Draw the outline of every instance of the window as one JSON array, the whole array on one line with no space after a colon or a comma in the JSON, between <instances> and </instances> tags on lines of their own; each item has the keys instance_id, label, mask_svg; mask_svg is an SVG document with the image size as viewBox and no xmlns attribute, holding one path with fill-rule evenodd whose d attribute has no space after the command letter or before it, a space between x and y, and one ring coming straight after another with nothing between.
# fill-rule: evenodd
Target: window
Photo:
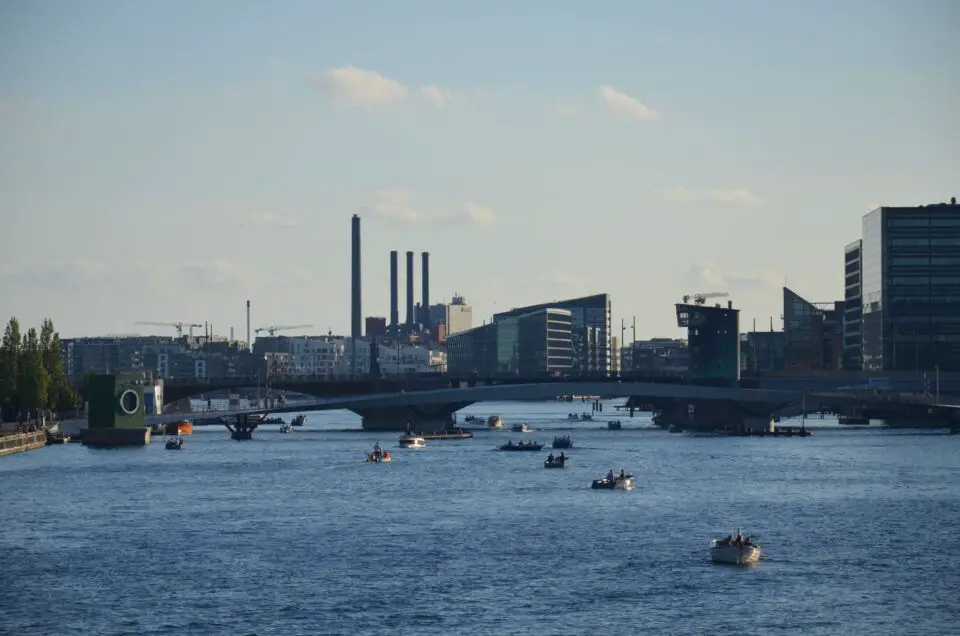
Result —
<instances>
[{"instance_id":1,"label":"window","mask_svg":"<svg viewBox=\"0 0 960 636\"><path fill-rule=\"evenodd\" d=\"M918 256L916 257L895 257L891 258L893 266L900 265L906 266L911 265L929 265L929 258Z\"/></svg>"}]
</instances>

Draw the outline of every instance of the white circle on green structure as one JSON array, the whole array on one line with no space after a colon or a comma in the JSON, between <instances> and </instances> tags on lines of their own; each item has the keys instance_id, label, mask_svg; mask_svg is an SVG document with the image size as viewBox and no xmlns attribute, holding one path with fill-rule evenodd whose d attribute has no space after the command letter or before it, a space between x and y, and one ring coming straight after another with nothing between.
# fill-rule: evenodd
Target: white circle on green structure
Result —
<instances>
[{"instance_id":1,"label":"white circle on green structure","mask_svg":"<svg viewBox=\"0 0 960 636\"><path fill-rule=\"evenodd\" d=\"M127 389L120 395L119 402L121 410L128 415L136 415L140 406L140 399L138 393L130 389Z\"/></svg>"}]
</instances>

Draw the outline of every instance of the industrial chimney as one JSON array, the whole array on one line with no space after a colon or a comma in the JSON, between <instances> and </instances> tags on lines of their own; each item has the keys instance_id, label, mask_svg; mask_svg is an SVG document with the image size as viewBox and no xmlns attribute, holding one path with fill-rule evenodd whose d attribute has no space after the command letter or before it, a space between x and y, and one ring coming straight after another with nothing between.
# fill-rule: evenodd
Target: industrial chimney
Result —
<instances>
[{"instance_id":1,"label":"industrial chimney","mask_svg":"<svg viewBox=\"0 0 960 636\"><path fill-rule=\"evenodd\" d=\"M407 250L406 255L406 326L412 330L414 323L414 252Z\"/></svg>"},{"instance_id":2,"label":"industrial chimney","mask_svg":"<svg viewBox=\"0 0 960 636\"><path fill-rule=\"evenodd\" d=\"M247 343L248 351L252 351L251 335L251 323L250 304L250 300L246 300L246 339Z\"/></svg>"},{"instance_id":3,"label":"industrial chimney","mask_svg":"<svg viewBox=\"0 0 960 636\"><path fill-rule=\"evenodd\" d=\"M422 287L421 310L420 320L424 328L427 329L431 328L429 297L429 252L424 251L422 254L421 279Z\"/></svg>"},{"instance_id":4,"label":"industrial chimney","mask_svg":"<svg viewBox=\"0 0 960 636\"><path fill-rule=\"evenodd\" d=\"M356 377L357 363L357 339L362 337L361 279L361 248L360 217L355 213L352 218L352 268L351 291L351 307L352 371L352 375Z\"/></svg>"},{"instance_id":5,"label":"industrial chimney","mask_svg":"<svg viewBox=\"0 0 960 636\"><path fill-rule=\"evenodd\" d=\"M390 326L395 330L399 330L398 284L398 252L394 250L390 252Z\"/></svg>"}]
</instances>

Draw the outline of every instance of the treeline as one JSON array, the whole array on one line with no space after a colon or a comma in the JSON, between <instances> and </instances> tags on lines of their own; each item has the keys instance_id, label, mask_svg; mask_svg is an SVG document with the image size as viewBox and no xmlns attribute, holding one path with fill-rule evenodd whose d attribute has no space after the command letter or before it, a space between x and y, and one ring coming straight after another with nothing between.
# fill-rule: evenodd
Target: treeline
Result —
<instances>
[{"instance_id":1,"label":"treeline","mask_svg":"<svg viewBox=\"0 0 960 636\"><path fill-rule=\"evenodd\" d=\"M44 319L39 332L33 327L22 335L19 321L12 317L6 326L0 346L0 419L6 421L32 418L43 412L73 409L79 407L79 396L66 377L63 366L60 339L50 319Z\"/></svg>"}]
</instances>

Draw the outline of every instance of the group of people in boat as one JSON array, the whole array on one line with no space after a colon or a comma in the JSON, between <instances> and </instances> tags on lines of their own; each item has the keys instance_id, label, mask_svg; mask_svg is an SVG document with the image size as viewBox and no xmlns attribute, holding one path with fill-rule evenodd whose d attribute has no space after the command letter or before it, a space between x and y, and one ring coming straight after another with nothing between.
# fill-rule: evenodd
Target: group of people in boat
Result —
<instances>
[{"instance_id":1,"label":"group of people in boat","mask_svg":"<svg viewBox=\"0 0 960 636\"><path fill-rule=\"evenodd\" d=\"M568 448L572 446L572 439L570 435L565 435L563 436L558 436L553 439L553 447L560 448L564 447Z\"/></svg>"},{"instance_id":2,"label":"group of people in boat","mask_svg":"<svg viewBox=\"0 0 960 636\"><path fill-rule=\"evenodd\" d=\"M512 440L509 440L505 446L508 447L514 447L514 446L518 447L533 446L538 445L532 441L528 442L522 441L517 444L513 444Z\"/></svg>"},{"instance_id":3,"label":"group of people in boat","mask_svg":"<svg viewBox=\"0 0 960 636\"><path fill-rule=\"evenodd\" d=\"M376 442L372 452L370 456L371 459L378 460L382 459L388 455L383 449L379 442Z\"/></svg>"},{"instance_id":4,"label":"group of people in boat","mask_svg":"<svg viewBox=\"0 0 960 636\"><path fill-rule=\"evenodd\" d=\"M579 419L580 420L592 420L593 418L592 414L589 414L585 412L578 415L574 413L568 413L568 419L575 420Z\"/></svg>"},{"instance_id":5,"label":"group of people in boat","mask_svg":"<svg viewBox=\"0 0 960 636\"><path fill-rule=\"evenodd\" d=\"M622 468L619 474L615 474L611 468L608 472L605 478L606 481L610 483L615 484L620 480L625 479L626 475Z\"/></svg>"},{"instance_id":6,"label":"group of people in boat","mask_svg":"<svg viewBox=\"0 0 960 636\"><path fill-rule=\"evenodd\" d=\"M562 451L556 458L551 451L547 458L547 462L552 464L553 463L565 463L566 457Z\"/></svg>"},{"instance_id":7,"label":"group of people in boat","mask_svg":"<svg viewBox=\"0 0 960 636\"><path fill-rule=\"evenodd\" d=\"M723 539L717 542L717 546L734 546L738 547L753 546L750 536L743 537L738 529L735 539L732 535L729 535Z\"/></svg>"}]
</instances>

